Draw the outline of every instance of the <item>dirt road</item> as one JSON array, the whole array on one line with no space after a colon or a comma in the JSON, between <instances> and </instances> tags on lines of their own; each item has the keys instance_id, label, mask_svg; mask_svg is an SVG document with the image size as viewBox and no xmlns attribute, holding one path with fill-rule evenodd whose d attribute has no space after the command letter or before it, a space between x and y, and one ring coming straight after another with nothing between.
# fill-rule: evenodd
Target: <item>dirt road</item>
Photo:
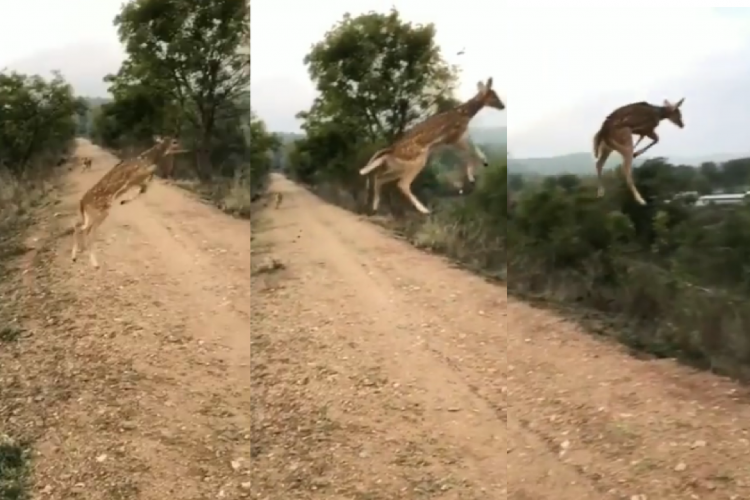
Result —
<instances>
[{"instance_id":1,"label":"dirt road","mask_svg":"<svg viewBox=\"0 0 750 500\"><path fill-rule=\"evenodd\" d=\"M413 499L711 499L750 498L749 417L746 393L728 382L666 362L638 361L612 345L598 342L552 314L508 299L505 289L448 266L443 260L420 252L353 215L326 204L280 177L272 188L286 193L280 209L268 209L254 228L252 269L249 224L226 216L179 189L156 181L147 194L125 207L117 206L100 230L98 255L102 268L93 271L86 258L70 263L71 234L57 237L73 218L48 219L30 241L38 250L24 258L27 333L0 355L1 414L14 415L2 423L10 432L34 437L33 474L37 498L103 500L293 499L374 500ZM115 162L111 156L84 142L77 153L95 158L92 172L71 174L71 187L58 211L72 213L79 195ZM283 264L279 270L263 266L269 258Z\"/></svg>"},{"instance_id":2,"label":"dirt road","mask_svg":"<svg viewBox=\"0 0 750 500\"><path fill-rule=\"evenodd\" d=\"M19 425L38 425L33 463L38 498L114 500L118 499L189 500L250 497L250 249L250 223L230 218L180 189L156 181L146 195L125 206L116 205L101 228L98 239L99 270L92 269L85 255L76 264L70 263L71 234L56 238L62 228L70 227L74 217L56 218L40 228L35 245L42 250L28 262L26 285L32 292L29 302L36 325L29 338L19 342L18 365L9 368L16 372L20 396L36 386L39 399L37 413ZM70 176L70 190L57 210L74 215L76 200L117 161L112 156L84 141L76 154L93 158L93 169L83 174L78 167Z\"/></svg>"},{"instance_id":3,"label":"dirt road","mask_svg":"<svg viewBox=\"0 0 750 500\"><path fill-rule=\"evenodd\" d=\"M253 276L253 479L258 498L393 499L399 498L496 499L711 499L750 498L749 440L750 412L746 391L725 380L664 361L644 361L633 358L617 346L597 340L552 313L507 298L506 290L448 265L443 259L420 252L354 215L325 203L279 176L272 188L286 194L280 210L268 209L254 231L253 262L274 258L286 268Z\"/></svg>"}]
</instances>

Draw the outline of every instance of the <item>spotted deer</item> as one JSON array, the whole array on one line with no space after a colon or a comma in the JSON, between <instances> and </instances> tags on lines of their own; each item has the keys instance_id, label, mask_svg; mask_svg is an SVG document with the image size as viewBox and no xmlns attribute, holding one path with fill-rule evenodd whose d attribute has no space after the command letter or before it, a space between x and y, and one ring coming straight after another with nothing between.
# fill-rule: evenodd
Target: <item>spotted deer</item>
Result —
<instances>
[{"instance_id":1,"label":"spotted deer","mask_svg":"<svg viewBox=\"0 0 750 500\"><path fill-rule=\"evenodd\" d=\"M84 194L79 203L79 213L80 219L74 224L74 243L71 255L72 261L76 261L78 251L88 248L91 265L95 268L99 267L94 250L93 239L98 228L107 217L113 202L124 195L133 188L139 188L138 193L130 199L124 199L119 202L123 205L145 193L149 184L153 178L158 164L163 157L179 153L184 151L177 140L170 137L155 137L155 145L136 157L122 161L109 170L95 185Z\"/></svg>"},{"instance_id":2,"label":"spotted deer","mask_svg":"<svg viewBox=\"0 0 750 500\"><path fill-rule=\"evenodd\" d=\"M83 166L82 171L85 171L90 169L92 165L93 162L91 158L87 157L82 159Z\"/></svg>"},{"instance_id":3,"label":"spotted deer","mask_svg":"<svg viewBox=\"0 0 750 500\"><path fill-rule=\"evenodd\" d=\"M473 151L468 141L467 132L469 122L483 107L490 107L499 110L505 110L505 105L492 88L492 77L486 83L478 82L476 95L467 101L453 108L432 116L417 124L391 145L375 153L366 166L358 172L364 176L373 173L373 193L372 211L376 212L380 202L380 195L383 185L398 180L398 187L417 210L423 214L431 213L416 197L411 190L411 183L424 168L431 151L438 147L453 147L460 151L467 161L464 166L469 182L475 182L474 173L475 165L478 161L486 166L486 159L476 158L478 148ZM369 190L369 177L367 184Z\"/></svg>"},{"instance_id":4,"label":"spotted deer","mask_svg":"<svg viewBox=\"0 0 750 500\"><path fill-rule=\"evenodd\" d=\"M605 191L602 180L602 171L605 164L612 151L617 151L623 159L622 167L626 182L636 201L642 205L647 204L638 191L634 183L632 173L632 164L633 160L644 153L658 142L659 138L655 130L662 120L667 119L680 128L684 128L681 107L685 98L681 98L675 105L665 100L663 106L652 105L646 102L639 102L620 107L610 114L604 121L600 129L593 138L593 147L598 179L598 196L603 197ZM634 150L645 136L653 141L639 151ZM633 135L640 136L637 142L633 144Z\"/></svg>"}]
</instances>

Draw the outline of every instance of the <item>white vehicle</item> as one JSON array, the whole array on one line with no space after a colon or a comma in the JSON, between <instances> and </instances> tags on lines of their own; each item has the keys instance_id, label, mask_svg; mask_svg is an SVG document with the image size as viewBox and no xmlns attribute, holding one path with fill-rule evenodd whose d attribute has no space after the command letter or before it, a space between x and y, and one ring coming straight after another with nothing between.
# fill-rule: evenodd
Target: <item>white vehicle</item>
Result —
<instances>
[{"instance_id":1,"label":"white vehicle","mask_svg":"<svg viewBox=\"0 0 750 500\"><path fill-rule=\"evenodd\" d=\"M732 194L710 195L701 196L697 200L695 204L696 207L715 205L742 205L748 198L750 192L742 194Z\"/></svg>"}]
</instances>

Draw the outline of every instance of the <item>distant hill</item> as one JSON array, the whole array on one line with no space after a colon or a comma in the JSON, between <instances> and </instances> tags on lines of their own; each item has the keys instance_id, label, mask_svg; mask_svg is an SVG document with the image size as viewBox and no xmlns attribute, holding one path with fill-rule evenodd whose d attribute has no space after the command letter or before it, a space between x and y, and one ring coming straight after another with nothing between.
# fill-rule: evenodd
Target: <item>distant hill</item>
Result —
<instances>
[{"instance_id":1,"label":"distant hill","mask_svg":"<svg viewBox=\"0 0 750 500\"><path fill-rule=\"evenodd\" d=\"M501 145L507 144L507 127L501 126L497 127L469 127L469 133L472 140L480 144ZM304 134L287 132L273 132L285 143L289 143L304 138Z\"/></svg>"},{"instance_id":2,"label":"distant hill","mask_svg":"<svg viewBox=\"0 0 750 500\"><path fill-rule=\"evenodd\" d=\"M496 127L469 127L469 133L472 140L478 144L496 146L494 145L503 146L507 145L507 127L503 126L498 126Z\"/></svg>"},{"instance_id":3,"label":"distant hill","mask_svg":"<svg viewBox=\"0 0 750 500\"><path fill-rule=\"evenodd\" d=\"M273 132L281 141L282 145L286 145L302 139L305 137L304 134L299 133L281 132Z\"/></svg>"},{"instance_id":4,"label":"distant hill","mask_svg":"<svg viewBox=\"0 0 750 500\"><path fill-rule=\"evenodd\" d=\"M96 97L89 97L83 96L84 99L91 109L99 107L112 101L112 98Z\"/></svg>"},{"instance_id":5,"label":"distant hill","mask_svg":"<svg viewBox=\"0 0 750 500\"><path fill-rule=\"evenodd\" d=\"M578 175L592 175L595 171L595 160L592 153L580 153L542 158L509 158L508 167L511 172L518 173L531 173L545 175L557 175L567 173ZM719 154L688 157L667 157L668 161L677 165L687 165L696 167L703 163L708 162L722 163L732 159L750 157L750 153L739 153L735 154ZM604 168L613 168L622 163L619 155L615 153L610 156ZM636 167L656 155L649 157L638 158L634 163Z\"/></svg>"}]
</instances>

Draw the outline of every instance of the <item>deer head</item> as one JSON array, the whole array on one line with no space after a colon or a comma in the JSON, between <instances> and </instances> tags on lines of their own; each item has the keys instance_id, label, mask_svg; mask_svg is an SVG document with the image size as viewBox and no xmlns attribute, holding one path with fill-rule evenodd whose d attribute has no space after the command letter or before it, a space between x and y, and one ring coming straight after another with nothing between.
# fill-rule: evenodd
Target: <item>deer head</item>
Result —
<instances>
[{"instance_id":1,"label":"deer head","mask_svg":"<svg viewBox=\"0 0 750 500\"><path fill-rule=\"evenodd\" d=\"M664 107L667 111L666 118L680 128L684 128L684 124L680 108L684 101L684 97L675 104L670 103L668 100L664 99Z\"/></svg>"},{"instance_id":2,"label":"deer head","mask_svg":"<svg viewBox=\"0 0 750 500\"><path fill-rule=\"evenodd\" d=\"M174 154L183 153L187 151L180 143L176 138L171 137L167 136L163 137L159 136L154 136L154 140L156 144L162 146L164 151L163 155L165 156Z\"/></svg>"},{"instance_id":3,"label":"deer head","mask_svg":"<svg viewBox=\"0 0 750 500\"><path fill-rule=\"evenodd\" d=\"M505 110L505 105L492 88L493 78L491 77L487 80L486 84L481 81L477 83L478 98L480 99L484 106L494 108L500 110Z\"/></svg>"}]
</instances>

